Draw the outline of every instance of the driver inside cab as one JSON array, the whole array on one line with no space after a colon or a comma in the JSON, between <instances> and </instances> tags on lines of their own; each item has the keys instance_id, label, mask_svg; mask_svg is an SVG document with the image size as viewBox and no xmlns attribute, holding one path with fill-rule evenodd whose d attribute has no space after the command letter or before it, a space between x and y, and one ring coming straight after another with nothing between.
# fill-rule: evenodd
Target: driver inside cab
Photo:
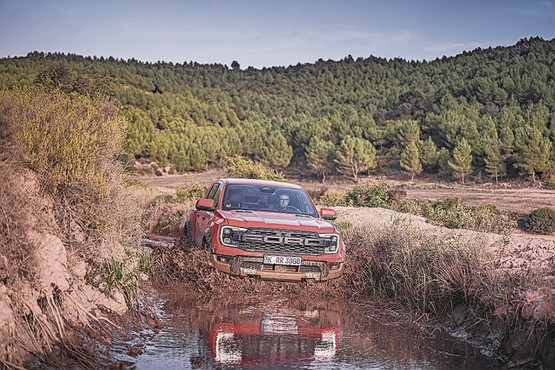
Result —
<instances>
[{"instance_id":1,"label":"driver inside cab","mask_svg":"<svg viewBox=\"0 0 555 370\"><path fill-rule=\"evenodd\" d=\"M279 211L285 211L288 209L289 203L289 196L286 194L281 194L279 197L279 203L276 205L272 205L271 208L272 209Z\"/></svg>"}]
</instances>

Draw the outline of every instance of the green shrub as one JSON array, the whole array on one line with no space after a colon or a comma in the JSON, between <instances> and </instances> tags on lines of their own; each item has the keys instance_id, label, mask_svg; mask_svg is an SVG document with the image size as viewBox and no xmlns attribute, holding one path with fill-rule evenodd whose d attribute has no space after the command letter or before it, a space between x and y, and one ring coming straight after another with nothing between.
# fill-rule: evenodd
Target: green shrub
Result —
<instances>
[{"instance_id":1,"label":"green shrub","mask_svg":"<svg viewBox=\"0 0 555 370\"><path fill-rule=\"evenodd\" d=\"M422 213L422 206L421 202L416 199L408 199L406 198L401 200L397 206L396 210L400 212L413 214L417 215L421 215Z\"/></svg>"},{"instance_id":2,"label":"green shrub","mask_svg":"<svg viewBox=\"0 0 555 370\"><path fill-rule=\"evenodd\" d=\"M328 207L342 206L346 206L347 204L346 198L345 196L345 192L338 193L327 191L325 193L318 198L317 203Z\"/></svg>"},{"instance_id":3,"label":"green shrub","mask_svg":"<svg viewBox=\"0 0 555 370\"><path fill-rule=\"evenodd\" d=\"M500 213L494 205L490 204L474 207L464 205L460 198L449 198L437 202L429 203L425 203L422 207L422 214L435 224L450 228L468 229L483 232L490 232L504 234L509 233L516 225L514 221L511 221L509 217Z\"/></svg>"},{"instance_id":4,"label":"green shrub","mask_svg":"<svg viewBox=\"0 0 555 370\"><path fill-rule=\"evenodd\" d=\"M109 188L108 184L112 169L108 162L111 158L115 163L115 158L121 147L121 142L126 122L117 112L117 107L107 99L93 98L75 94L68 95L57 91L48 91L40 89L28 89L30 90L0 91L1 120L8 123L8 129L15 157L23 162L27 167L36 172L52 193L73 193L75 188L87 189L93 197L106 197Z\"/></svg>"},{"instance_id":5,"label":"green shrub","mask_svg":"<svg viewBox=\"0 0 555 370\"><path fill-rule=\"evenodd\" d=\"M126 258L123 260L118 260L112 257L110 260L103 261L100 267L100 276L101 280L106 286L106 295L111 296L113 288L117 288L123 292L127 302L130 306L134 306L138 302L139 298L138 270L135 268L129 267L133 265L134 255L130 252L126 250Z\"/></svg>"},{"instance_id":6,"label":"green shrub","mask_svg":"<svg viewBox=\"0 0 555 370\"><path fill-rule=\"evenodd\" d=\"M526 216L523 225L524 229L531 232L543 234L550 234L555 233L555 210L548 208L540 208L532 211Z\"/></svg>"},{"instance_id":7,"label":"green shrub","mask_svg":"<svg viewBox=\"0 0 555 370\"><path fill-rule=\"evenodd\" d=\"M423 215L434 223L450 228L464 228L465 223L468 216L467 208L463 204L461 198L448 198L443 200L426 204L423 208Z\"/></svg>"},{"instance_id":8,"label":"green shrub","mask_svg":"<svg viewBox=\"0 0 555 370\"><path fill-rule=\"evenodd\" d=\"M155 203L159 202L168 204L173 202L175 197L170 194L161 194L159 195L158 195L154 198L153 203Z\"/></svg>"},{"instance_id":9,"label":"green shrub","mask_svg":"<svg viewBox=\"0 0 555 370\"><path fill-rule=\"evenodd\" d=\"M176 188L175 201L179 202L183 202L187 201L196 200L203 197L207 190L207 188L201 185L193 184L194 185L180 186Z\"/></svg>"},{"instance_id":10,"label":"green shrub","mask_svg":"<svg viewBox=\"0 0 555 370\"><path fill-rule=\"evenodd\" d=\"M470 217L465 227L466 228L478 231L487 232L492 232L500 234L508 234L517 226L516 222L510 219L509 216L501 214L497 209L495 205L489 204L470 208Z\"/></svg>"},{"instance_id":11,"label":"green shrub","mask_svg":"<svg viewBox=\"0 0 555 370\"><path fill-rule=\"evenodd\" d=\"M395 209L395 202L390 196L390 189L388 185L385 181L380 180L370 184L365 184L357 185L352 189L346 192L345 196L347 205L358 207L378 207L390 209Z\"/></svg>"},{"instance_id":12,"label":"green shrub","mask_svg":"<svg viewBox=\"0 0 555 370\"><path fill-rule=\"evenodd\" d=\"M262 164L251 161L240 156L236 156L232 157L229 157L225 159L224 163L227 168L227 173L228 177L244 178L279 181L286 181L285 177L279 172L266 167Z\"/></svg>"},{"instance_id":13,"label":"green shrub","mask_svg":"<svg viewBox=\"0 0 555 370\"><path fill-rule=\"evenodd\" d=\"M146 274L150 274L151 271L155 265L159 262L157 256L153 254L151 250L144 250L139 256L139 271L142 272Z\"/></svg>"}]
</instances>

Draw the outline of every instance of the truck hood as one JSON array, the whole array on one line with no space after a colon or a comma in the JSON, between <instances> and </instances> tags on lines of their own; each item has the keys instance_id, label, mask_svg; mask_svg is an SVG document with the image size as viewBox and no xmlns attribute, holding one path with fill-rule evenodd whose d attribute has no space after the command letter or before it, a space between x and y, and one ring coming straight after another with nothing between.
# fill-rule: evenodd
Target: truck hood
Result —
<instances>
[{"instance_id":1,"label":"truck hood","mask_svg":"<svg viewBox=\"0 0 555 370\"><path fill-rule=\"evenodd\" d=\"M321 233L330 233L335 232L335 228L332 224L325 220L312 217L286 213L282 213L261 211L233 211L220 211L222 217L226 219L230 225L247 228L250 227L271 228L284 229L290 229Z\"/></svg>"}]
</instances>

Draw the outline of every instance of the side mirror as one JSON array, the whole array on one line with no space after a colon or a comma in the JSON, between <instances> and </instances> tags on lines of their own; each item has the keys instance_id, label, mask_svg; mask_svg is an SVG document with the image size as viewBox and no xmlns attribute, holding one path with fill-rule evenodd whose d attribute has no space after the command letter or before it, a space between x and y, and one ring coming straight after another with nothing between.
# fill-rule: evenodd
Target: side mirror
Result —
<instances>
[{"instance_id":1,"label":"side mirror","mask_svg":"<svg viewBox=\"0 0 555 370\"><path fill-rule=\"evenodd\" d=\"M214 203L213 199L205 198L201 198L196 202L196 206L197 210L207 211L212 212L215 210Z\"/></svg>"},{"instance_id":2,"label":"side mirror","mask_svg":"<svg viewBox=\"0 0 555 370\"><path fill-rule=\"evenodd\" d=\"M321 208L320 213L321 218L327 220L335 220L337 217L336 212L334 209L328 208Z\"/></svg>"}]
</instances>

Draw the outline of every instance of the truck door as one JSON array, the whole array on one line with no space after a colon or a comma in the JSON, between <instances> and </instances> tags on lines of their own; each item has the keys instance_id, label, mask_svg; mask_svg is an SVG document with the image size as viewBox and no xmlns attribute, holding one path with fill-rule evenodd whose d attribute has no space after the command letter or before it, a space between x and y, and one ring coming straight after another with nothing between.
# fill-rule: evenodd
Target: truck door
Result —
<instances>
[{"instance_id":1,"label":"truck door","mask_svg":"<svg viewBox=\"0 0 555 370\"><path fill-rule=\"evenodd\" d=\"M202 242L204 237L210 221L213 215L213 212L205 211L201 210L197 210L195 238L197 246L202 246ZM219 200L221 192L221 183L216 181L211 187L206 197L214 200L214 207L218 207Z\"/></svg>"}]
</instances>

